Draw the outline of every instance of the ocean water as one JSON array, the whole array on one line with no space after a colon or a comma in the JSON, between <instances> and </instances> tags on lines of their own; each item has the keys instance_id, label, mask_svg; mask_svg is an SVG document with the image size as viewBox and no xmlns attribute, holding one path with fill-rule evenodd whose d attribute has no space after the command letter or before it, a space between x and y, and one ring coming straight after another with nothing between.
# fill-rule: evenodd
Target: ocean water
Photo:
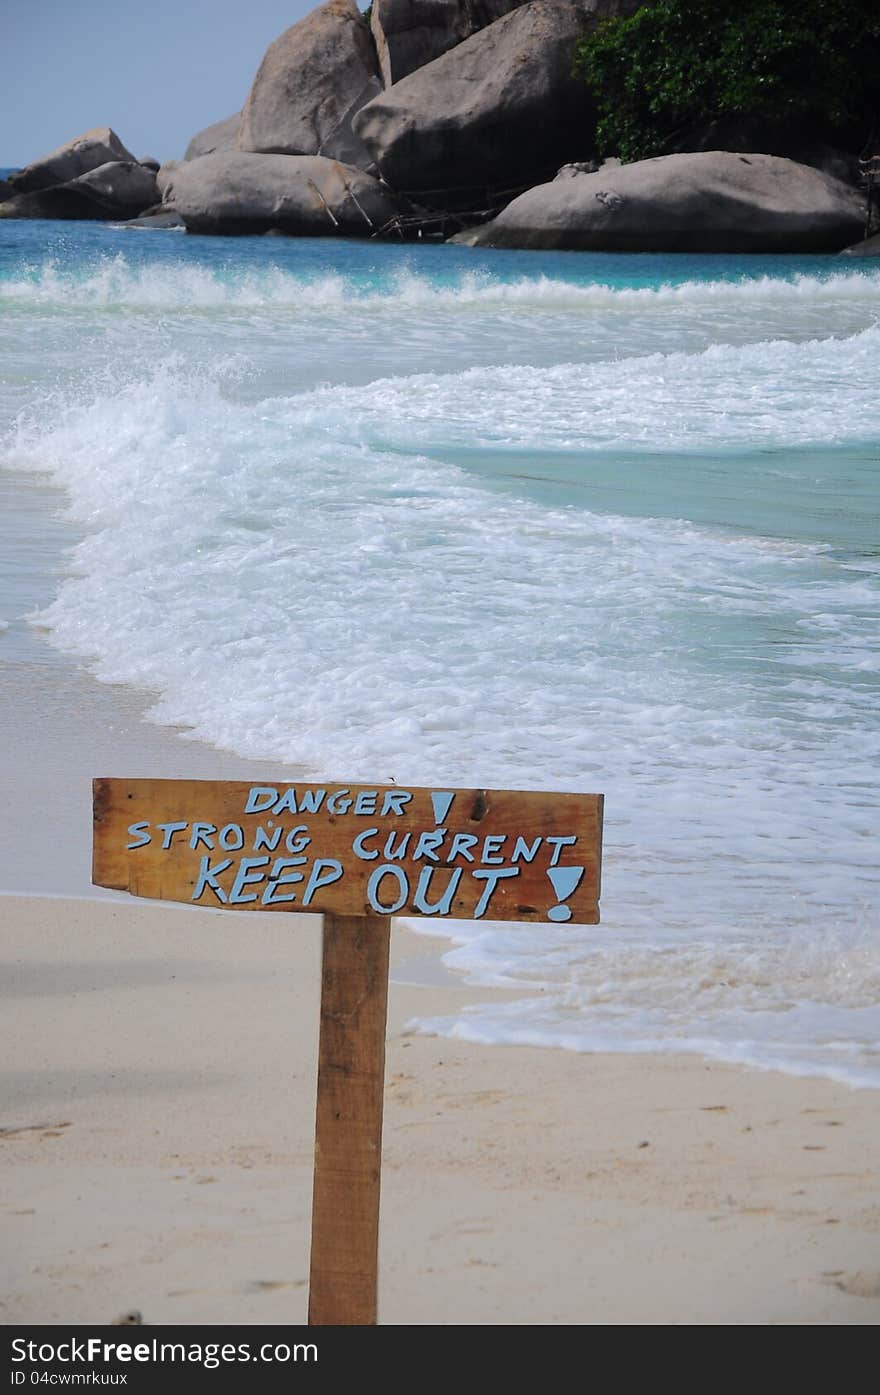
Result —
<instances>
[{"instance_id":1,"label":"ocean water","mask_svg":"<svg viewBox=\"0 0 880 1395\"><path fill-rule=\"evenodd\" d=\"M839 259L543 254L286 239L205 239L97 225L0 223L0 483L12 540L17 510L41 521L15 564L23 585L0 599L0 625L20 618L35 552L64 559L58 594L30 620L33 637L107 681L153 691L151 719L247 757L285 760L329 779L601 791L607 796L602 925L589 927L414 922L415 929L453 934L448 962L474 982L539 991L424 1026L481 1041L531 1042L579 1050L674 1051L880 1085L877 783L880 561L880 270Z\"/></svg>"}]
</instances>

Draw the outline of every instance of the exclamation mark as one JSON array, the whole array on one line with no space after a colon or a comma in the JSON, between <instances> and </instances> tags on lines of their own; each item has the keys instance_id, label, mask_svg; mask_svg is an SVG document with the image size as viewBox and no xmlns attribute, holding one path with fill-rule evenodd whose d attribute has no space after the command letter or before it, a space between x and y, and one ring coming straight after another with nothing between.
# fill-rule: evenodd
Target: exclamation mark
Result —
<instances>
[{"instance_id":1,"label":"exclamation mark","mask_svg":"<svg viewBox=\"0 0 880 1395\"><path fill-rule=\"evenodd\" d=\"M555 922L565 922L571 920L572 914L570 907L563 903L574 893L581 881L585 870L583 866L574 867L560 867L548 869L547 875L550 879L559 903L548 910L548 918Z\"/></svg>"},{"instance_id":2,"label":"exclamation mark","mask_svg":"<svg viewBox=\"0 0 880 1395\"><path fill-rule=\"evenodd\" d=\"M455 792L445 791L431 793L431 797L433 808L435 821L435 825L439 826L443 823L455 798Z\"/></svg>"}]
</instances>

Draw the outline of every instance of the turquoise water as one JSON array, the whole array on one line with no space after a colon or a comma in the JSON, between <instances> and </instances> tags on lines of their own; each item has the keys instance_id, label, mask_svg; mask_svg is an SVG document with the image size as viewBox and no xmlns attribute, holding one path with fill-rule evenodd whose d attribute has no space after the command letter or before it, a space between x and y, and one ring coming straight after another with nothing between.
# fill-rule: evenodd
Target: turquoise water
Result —
<instances>
[{"instance_id":1,"label":"turquoise water","mask_svg":"<svg viewBox=\"0 0 880 1395\"><path fill-rule=\"evenodd\" d=\"M680 1050L877 1084L880 1029L877 915L878 459L880 455L880 272L838 259L544 254L281 239L206 239L93 225L0 223L0 452L10 510L32 508L41 480L65 490L73 552L54 601L34 620L51 645L105 680L152 689L155 721L188 726L197 738L253 758L285 759L327 778L605 791L608 818L601 927L456 925L452 960L475 981L541 987L541 995L431 1025L479 1039L533 1041L579 1049ZM7 655L22 634L22 592L0 600ZM60 548L53 494L47 489L42 549Z\"/></svg>"}]
</instances>

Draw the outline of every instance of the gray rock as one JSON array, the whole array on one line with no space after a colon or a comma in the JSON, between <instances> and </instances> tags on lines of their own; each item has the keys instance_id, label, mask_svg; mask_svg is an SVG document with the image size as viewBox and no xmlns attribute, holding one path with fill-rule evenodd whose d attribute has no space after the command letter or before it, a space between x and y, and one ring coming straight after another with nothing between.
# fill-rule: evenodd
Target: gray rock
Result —
<instances>
[{"instance_id":1,"label":"gray rock","mask_svg":"<svg viewBox=\"0 0 880 1395\"><path fill-rule=\"evenodd\" d=\"M836 252L856 238L864 224L864 199L852 187L816 169L780 157L726 152L702 152L666 156L557 181L531 189L508 205L496 219L473 232L470 245L638 252Z\"/></svg>"},{"instance_id":2,"label":"gray rock","mask_svg":"<svg viewBox=\"0 0 880 1395\"><path fill-rule=\"evenodd\" d=\"M263 155L232 152L210 155L177 165L165 188L164 202L173 204L190 232L229 234L263 233L275 228L293 235L368 236L385 225L398 210L388 190L363 171L319 156Z\"/></svg>"},{"instance_id":3,"label":"gray rock","mask_svg":"<svg viewBox=\"0 0 880 1395\"><path fill-rule=\"evenodd\" d=\"M352 130L352 119L363 105L382 90L375 50L368 25L352 0L329 0L273 41L265 55L243 109L238 144L242 151L326 156L365 168L371 167L372 159Z\"/></svg>"},{"instance_id":4,"label":"gray rock","mask_svg":"<svg viewBox=\"0 0 880 1395\"><path fill-rule=\"evenodd\" d=\"M162 201L166 201L166 195L175 174L183 162L177 161L166 161L161 165L159 170L156 174L156 181L159 197ZM227 153L225 152L209 152L213 153Z\"/></svg>"},{"instance_id":5,"label":"gray rock","mask_svg":"<svg viewBox=\"0 0 880 1395\"><path fill-rule=\"evenodd\" d=\"M184 160L199 158L204 155L238 148L238 137L242 113L238 112L231 116L215 123L193 135L188 144L184 156Z\"/></svg>"},{"instance_id":6,"label":"gray rock","mask_svg":"<svg viewBox=\"0 0 880 1395\"><path fill-rule=\"evenodd\" d=\"M372 0L370 21L384 84L389 87L440 56L481 29L523 4L526 0Z\"/></svg>"},{"instance_id":7,"label":"gray rock","mask_svg":"<svg viewBox=\"0 0 880 1395\"><path fill-rule=\"evenodd\" d=\"M128 229L165 230L183 229L185 225L182 219L174 209L164 204L158 204L147 209L136 218L125 221L124 226Z\"/></svg>"},{"instance_id":8,"label":"gray rock","mask_svg":"<svg viewBox=\"0 0 880 1395\"><path fill-rule=\"evenodd\" d=\"M9 181L16 194L22 194L66 184L79 176L110 162L135 162L135 158L109 126L90 130L13 174Z\"/></svg>"},{"instance_id":9,"label":"gray rock","mask_svg":"<svg viewBox=\"0 0 880 1395\"><path fill-rule=\"evenodd\" d=\"M139 159L140 165L156 174L161 167L161 163L152 156L146 156Z\"/></svg>"},{"instance_id":10,"label":"gray rock","mask_svg":"<svg viewBox=\"0 0 880 1395\"><path fill-rule=\"evenodd\" d=\"M96 219L102 216L91 202L80 198L65 196L64 185L56 189L15 195L0 202L0 219Z\"/></svg>"},{"instance_id":11,"label":"gray rock","mask_svg":"<svg viewBox=\"0 0 880 1395\"><path fill-rule=\"evenodd\" d=\"M111 162L90 171L64 186L67 190L91 199L109 210L113 217L128 218L136 216L156 203L159 198L155 174L138 161L126 162Z\"/></svg>"},{"instance_id":12,"label":"gray rock","mask_svg":"<svg viewBox=\"0 0 880 1395\"><path fill-rule=\"evenodd\" d=\"M109 162L63 184L18 195L0 205L0 218L34 218L112 220L133 218L155 203L158 197L155 176L138 162L133 160L126 162Z\"/></svg>"},{"instance_id":13,"label":"gray rock","mask_svg":"<svg viewBox=\"0 0 880 1395\"><path fill-rule=\"evenodd\" d=\"M480 240L481 227L475 226L463 230L446 238L446 242L450 244L473 247L481 245ZM489 224L484 224L483 227L489 226Z\"/></svg>"},{"instance_id":14,"label":"gray rock","mask_svg":"<svg viewBox=\"0 0 880 1395\"><path fill-rule=\"evenodd\" d=\"M615 0L584 0L586 9L570 0L532 0L468 38L370 101L355 118L354 128L373 155L384 178L396 189L434 196L435 201L480 190L520 187L551 177L563 162L584 156L584 144L592 124L592 101L585 83L572 72L575 45L588 22L619 7Z\"/></svg>"},{"instance_id":15,"label":"gray rock","mask_svg":"<svg viewBox=\"0 0 880 1395\"><path fill-rule=\"evenodd\" d=\"M877 233L853 245L843 249L842 255L853 257L871 257L880 256L880 233Z\"/></svg>"}]
</instances>

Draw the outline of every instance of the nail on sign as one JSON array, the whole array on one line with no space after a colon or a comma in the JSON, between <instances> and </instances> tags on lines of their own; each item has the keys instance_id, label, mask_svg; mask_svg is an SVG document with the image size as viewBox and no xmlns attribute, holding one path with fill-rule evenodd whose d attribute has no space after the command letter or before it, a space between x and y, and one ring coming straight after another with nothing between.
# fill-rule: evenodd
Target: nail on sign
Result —
<instances>
[{"instance_id":1,"label":"nail on sign","mask_svg":"<svg viewBox=\"0 0 880 1395\"><path fill-rule=\"evenodd\" d=\"M337 785L330 782L274 785L181 780L99 779L94 782L94 883L141 896L221 908L444 917L515 921L598 923L603 799L602 795Z\"/></svg>"}]
</instances>

